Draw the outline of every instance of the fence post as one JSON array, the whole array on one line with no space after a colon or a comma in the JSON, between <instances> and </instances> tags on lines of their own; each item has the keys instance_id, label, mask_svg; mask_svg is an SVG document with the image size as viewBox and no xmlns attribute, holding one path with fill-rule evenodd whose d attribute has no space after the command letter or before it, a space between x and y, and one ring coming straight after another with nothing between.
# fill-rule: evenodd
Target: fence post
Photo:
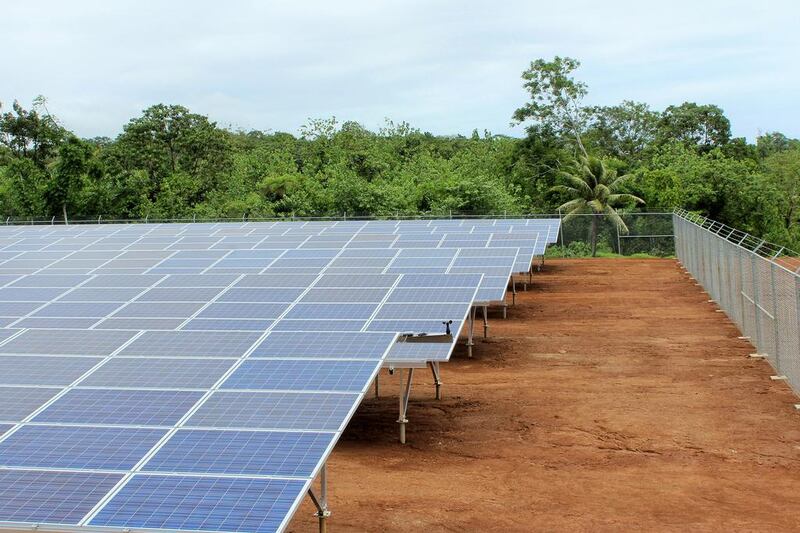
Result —
<instances>
[{"instance_id":1,"label":"fence post","mask_svg":"<svg viewBox=\"0 0 800 533\"><path fill-rule=\"evenodd\" d=\"M770 278L773 306L772 305L774 339L775 355L775 366L777 374L781 376L780 351L779 325L778 322L778 309L776 288L775 275L775 271L776 267L774 263L770 262Z\"/></svg>"},{"instance_id":2,"label":"fence post","mask_svg":"<svg viewBox=\"0 0 800 533\"><path fill-rule=\"evenodd\" d=\"M563 219L560 208L558 208L559 222L559 228L560 238L562 249L564 246L564 234L563 223Z\"/></svg>"},{"instance_id":3,"label":"fence post","mask_svg":"<svg viewBox=\"0 0 800 533\"><path fill-rule=\"evenodd\" d=\"M761 332L760 301L760 289L758 281L756 277L756 271L758 267L757 262L757 254L752 252L751 259L751 274L753 290L753 304L755 316L756 338L756 345L759 353L764 353L764 347L762 343Z\"/></svg>"},{"instance_id":4,"label":"fence post","mask_svg":"<svg viewBox=\"0 0 800 533\"><path fill-rule=\"evenodd\" d=\"M621 242L619 225L618 227L615 223L616 231L617 243L618 247L617 252L620 255L622 255Z\"/></svg>"}]
</instances>

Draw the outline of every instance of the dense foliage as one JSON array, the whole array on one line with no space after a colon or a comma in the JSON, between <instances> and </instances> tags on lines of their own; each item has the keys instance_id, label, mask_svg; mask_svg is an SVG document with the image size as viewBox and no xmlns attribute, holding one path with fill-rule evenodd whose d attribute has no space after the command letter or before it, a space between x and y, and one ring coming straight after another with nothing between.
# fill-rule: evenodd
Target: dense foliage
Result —
<instances>
[{"instance_id":1,"label":"dense foliage","mask_svg":"<svg viewBox=\"0 0 800 533\"><path fill-rule=\"evenodd\" d=\"M589 87L571 77L579 62L557 57L550 61L537 60L523 74L523 85L531 98L512 114L526 134L520 138L474 132L471 136L435 136L406 124L389 122L377 132L353 122L338 123L334 118L312 120L300 128L298 136L283 132L231 131L179 105L153 105L131 120L116 138L79 139L50 114L41 96L28 110L18 103L0 109L0 215L17 219L111 219L212 218L448 214L551 213L577 197L563 176L583 160L600 164L608 176L627 176L614 192L622 210L668 210L679 205L800 250L800 142L773 131L758 138L755 145L731 136L730 124L720 107L686 102L657 112L644 103L627 101L611 106L586 106L583 102ZM569 203L593 210L591 201ZM643 198L644 207L630 199Z\"/></svg>"}]
</instances>

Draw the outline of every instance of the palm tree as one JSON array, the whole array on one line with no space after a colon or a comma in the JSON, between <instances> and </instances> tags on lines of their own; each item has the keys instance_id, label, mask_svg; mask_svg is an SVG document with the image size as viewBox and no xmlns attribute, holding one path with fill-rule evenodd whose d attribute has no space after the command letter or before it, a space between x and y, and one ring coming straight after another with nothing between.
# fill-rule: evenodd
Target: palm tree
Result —
<instances>
[{"instance_id":1,"label":"palm tree","mask_svg":"<svg viewBox=\"0 0 800 533\"><path fill-rule=\"evenodd\" d=\"M615 208L627 203L645 204L642 199L631 194L617 192L632 176L628 174L618 177L616 171L608 170L602 160L598 158L581 155L567 171L560 172L559 176L566 184L554 186L551 190L557 192L566 193L574 198L560 206L558 211L566 213L563 223L583 213L590 213L594 215L591 219L590 238L592 253L592 257L596 256L596 250L598 227L598 220L602 214L612 221L620 233L627 234L628 228Z\"/></svg>"}]
</instances>

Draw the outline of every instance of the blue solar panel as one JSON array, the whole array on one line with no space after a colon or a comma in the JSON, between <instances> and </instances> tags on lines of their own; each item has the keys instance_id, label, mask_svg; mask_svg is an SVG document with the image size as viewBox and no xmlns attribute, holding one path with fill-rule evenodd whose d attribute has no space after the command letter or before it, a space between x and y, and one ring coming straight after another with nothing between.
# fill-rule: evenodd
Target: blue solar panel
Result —
<instances>
[{"instance_id":1,"label":"blue solar panel","mask_svg":"<svg viewBox=\"0 0 800 533\"><path fill-rule=\"evenodd\" d=\"M0 316L4 316L17 317L26 315L42 305L40 302L0 302Z\"/></svg>"},{"instance_id":2,"label":"blue solar panel","mask_svg":"<svg viewBox=\"0 0 800 533\"><path fill-rule=\"evenodd\" d=\"M81 386L114 387L169 388L204 389L212 387L235 362L230 359L202 359L132 358L116 357L106 363L81 382Z\"/></svg>"},{"instance_id":3,"label":"blue solar panel","mask_svg":"<svg viewBox=\"0 0 800 533\"><path fill-rule=\"evenodd\" d=\"M185 425L189 427L213 427L328 431L340 431L346 422L348 414L352 411L360 400L360 395L355 394L273 392L252 392L220 391L212 394L190 418Z\"/></svg>"},{"instance_id":4,"label":"blue solar panel","mask_svg":"<svg viewBox=\"0 0 800 533\"><path fill-rule=\"evenodd\" d=\"M25 328L37 328L80 329L85 329L90 327L94 324L98 322L99 318L73 318L51 317L28 317L15 322L14 327Z\"/></svg>"},{"instance_id":5,"label":"blue solar panel","mask_svg":"<svg viewBox=\"0 0 800 533\"><path fill-rule=\"evenodd\" d=\"M348 319L352 320L367 319L371 316L377 307L377 304L324 304L316 303L314 304L296 304L286 315L286 319Z\"/></svg>"},{"instance_id":6,"label":"blue solar panel","mask_svg":"<svg viewBox=\"0 0 800 533\"><path fill-rule=\"evenodd\" d=\"M29 416L33 412L59 393L61 389L57 388L29 387L8 387L0 386L0 420L10 422L18 422Z\"/></svg>"},{"instance_id":7,"label":"blue solar panel","mask_svg":"<svg viewBox=\"0 0 800 533\"><path fill-rule=\"evenodd\" d=\"M300 288L246 288L234 287L225 292L217 301L222 302L293 302L304 290Z\"/></svg>"},{"instance_id":8,"label":"blue solar panel","mask_svg":"<svg viewBox=\"0 0 800 533\"><path fill-rule=\"evenodd\" d=\"M276 476L310 477L333 440L334 433L202 430L180 430L174 434L144 466L143 471L181 472L186 473L271 475Z\"/></svg>"},{"instance_id":9,"label":"blue solar panel","mask_svg":"<svg viewBox=\"0 0 800 533\"><path fill-rule=\"evenodd\" d=\"M388 357L387 361L395 363L402 362L412 362L425 363L431 361L448 361L453 348L453 343L430 343L408 342L400 342L393 345Z\"/></svg>"},{"instance_id":10,"label":"blue solar panel","mask_svg":"<svg viewBox=\"0 0 800 533\"><path fill-rule=\"evenodd\" d=\"M50 468L128 470L138 463L145 455L167 432L162 429L89 427L51 426L25 425L0 443L0 455L4 466L39 468Z\"/></svg>"},{"instance_id":11,"label":"blue solar panel","mask_svg":"<svg viewBox=\"0 0 800 533\"><path fill-rule=\"evenodd\" d=\"M465 316L469 308L469 304L386 304L381 307L375 319L408 319L412 320L435 319L440 319L444 320L451 319L460 319Z\"/></svg>"},{"instance_id":12,"label":"blue solar panel","mask_svg":"<svg viewBox=\"0 0 800 533\"><path fill-rule=\"evenodd\" d=\"M251 353L250 358L301 357L369 359L380 359L388 346L392 342L394 335L388 334L367 334L337 333L333 332L322 335L315 333L290 333L274 331Z\"/></svg>"},{"instance_id":13,"label":"blue solar panel","mask_svg":"<svg viewBox=\"0 0 800 533\"><path fill-rule=\"evenodd\" d=\"M271 319L278 318L289 305L288 303L251 303L229 302L218 302L210 305L197 315L200 318L230 318Z\"/></svg>"},{"instance_id":14,"label":"blue solar panel","mask_svg":"<svg viewBox=\"0 0 800 533\"><path fill-rule=\"evenodd\" d=\"M134 302L127 305L116 312L115 317L132 318L185 318L190 316L200 309L204 304L200 302L187 302L176 303L172 302L168 303L162 302Z\"/></svg>"},{"instance_id":15,"label":"blue solar panel","mask_svg":"<svg viewBox=\"0 0 800 533\"><path fill-rule=\"evenodd\" d=\"M46 302L51 300L68 289L60 288L9 287L0 289L0 301L4 302L23 301L31 301Z\"/></svg>"},{"instance_id":16,"label":"blue solar panel","mask_svg":"<svg viewBox=\"0 0 800 533\"><path fill-rule=\"evenodd\" d=\"M72 389L33 418L34 422L57 423L78 423L101 424L171 426L184 416L203 394L199 392L182 391Z\"/></svg>"},{"instance_id":17,"label":"blue solar panel","mask_svg":"<svg viewBox=\"0 0 800 533\"><path fill-rule=\"evenodd\" d=\"M322 332L343 331L356 332L361 331L367 322L367 320L289 320L283 319L275 324L272 331L283 331L304 332L315 331Z\"/></svg>"},{"instance_id":18,"label":"blue solar panel","mask_svg":"<svg viewBox=\"0 0 800 533\"><path fill-rule=\"evenodd\" d=\"M227 319L223 318L217 319L210 319L196 318L191 320L182 327L182 330L203 330L226 331L255 331L262 332L266 330L274 321L266 319Z\"/></svg>"},{"instance_id":19,"label":"blue solar panel","mask_svg":"<svg viewBox=\"0 0 800 533\"><path fill-rule=\"evenodd\" d=\"M102 509L88 524L93 525L133 528L149 528L190 530L272 532L277 531L297 498L303 495L304 481L291 480L173 476L139 474L133 477Z\"/></svg>"},{"instance_id":20,"label":"blue solar panel","mask_svg":"<svg viewBox=\"0 0 800 533\"><path fill-rule=\"evenodd\" d=\"M243 355L261 335L256 333L246 332L207 332L169 331L146 331L118 354L124 356L156 357L160 356L185 357L212 357L237 358Z\"/></svg>"},{"instance_id":21,"label":"blue solar panel","mask_svg":"<svg viewBox=\"0 0 800 533\"><path fill-rule=\"evenodd\" d=\"M59 524L77 524L114 486L123 476L118 474L17 470L0 470L0 516L4 521L37 523L44 522Z\"/></svg>"},{"instance_id":22,"label":"blue solar panel","mask_svg":"<svg viewBox=\"0 0 800 533\"><path fill-rule=\"evenodd\" d=\"M214 298L223 288L218 287L157 287L149 290L140 296L137 300L139 302L150 301L173 302L185 301L192 302L206 302Z\"/></svg>"},{"instance_id":23,"label":"blue solar panel","mask_svg":"<svg viewBox=\"0 0 800 533\"><path fill-rule=\"evenodd\" d=\"M99 319L111 313L122 305L117 302L53 302L34 313L32 316L37 317L72 317L76 318L83 317L95 317Z\"/></svg>"},{"instance_id":24,"label":"blue solar panel","mask_svg":"<svg viewBox=\"0 0 800 533\"><path fill-rule=\"evenodd\" d=\"M365 289L353 288L311 288L303 297L300 301L304 303L328 303L332 302L347 303L355 303L370 302L379 303L384 299L389 290L385 288L369 288Z\"/></svg>"},{"instance_id":25,"label":"blue solar panel","mask_svg":"<svg viewBox=\"0 0 800 533\"><path fill-rule=\"evenodd\" d=\"M419 333L423 332L431 334L443 334L446 330L442 320L419 320L411 319L409 320L372 320L366 330L369 331L383 331L388 332ZM461 321L454 320L450 327L453 334L458 334L461 327Z\"/></svg>"},{"instance_id":26,"label":"blue solar panel","mask_svg":"<svg viewBox=\"0 0 800 533\"><path fill-rule=\"evenodd\" d=\"M374 361L335 361L313 360L247 360L222 384L221 389L247 389L313 391L359 392L370 382L378 364Z\"/></svg>"},{"instance_id":27,"label":"blue solar panel","mask_svg":"<svg viewBox=\"0 0 800 533\"><path fill-rule=\"evenodd\" d=\"M77 379L103 359L88 357L23 356L0 356L0 383L7 385L68 385Z\"/></svg>"}]
</instances>

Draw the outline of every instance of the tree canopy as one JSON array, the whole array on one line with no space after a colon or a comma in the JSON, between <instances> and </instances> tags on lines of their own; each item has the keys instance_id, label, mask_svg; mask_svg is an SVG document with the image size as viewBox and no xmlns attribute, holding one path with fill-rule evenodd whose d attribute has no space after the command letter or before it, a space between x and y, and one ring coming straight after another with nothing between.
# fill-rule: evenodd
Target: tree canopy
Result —
<instances>
[{"instance_id":1,"label":"tree canopy","mask_svg":"<svg viewBox=\"0 0 800 533\"><path fill-rule=\"evenodd\" d=\"M800 142L774 130L759 136L754 144L732 136L730 122L721 108L711 103L683 102L657 110L640 101L587 105L589 87L577 77L581 63L569 57L534 60L522 74L522 86L527 96L510 118L523 126L520 138L496 135L477 127L471 135L440 136L421 131L408 123L390 121L374 132L358 123L332 117L311 119L298 128L298 134L268 131L234 131L180 105L154 104L124 125L116 138L80 139L48 111L46 99L38 97L29 108L18 102L0 108L0 205L3 216L19 219L62 219L217 218L369 215L373 216L554 213L570 198L564 173L583 179L600 171L606 181L624 175L612 194L633 195L647 203L623 202L618 210L671 210L675 205L694 210L800 250Z\"/></svg>"}]
</instances>

